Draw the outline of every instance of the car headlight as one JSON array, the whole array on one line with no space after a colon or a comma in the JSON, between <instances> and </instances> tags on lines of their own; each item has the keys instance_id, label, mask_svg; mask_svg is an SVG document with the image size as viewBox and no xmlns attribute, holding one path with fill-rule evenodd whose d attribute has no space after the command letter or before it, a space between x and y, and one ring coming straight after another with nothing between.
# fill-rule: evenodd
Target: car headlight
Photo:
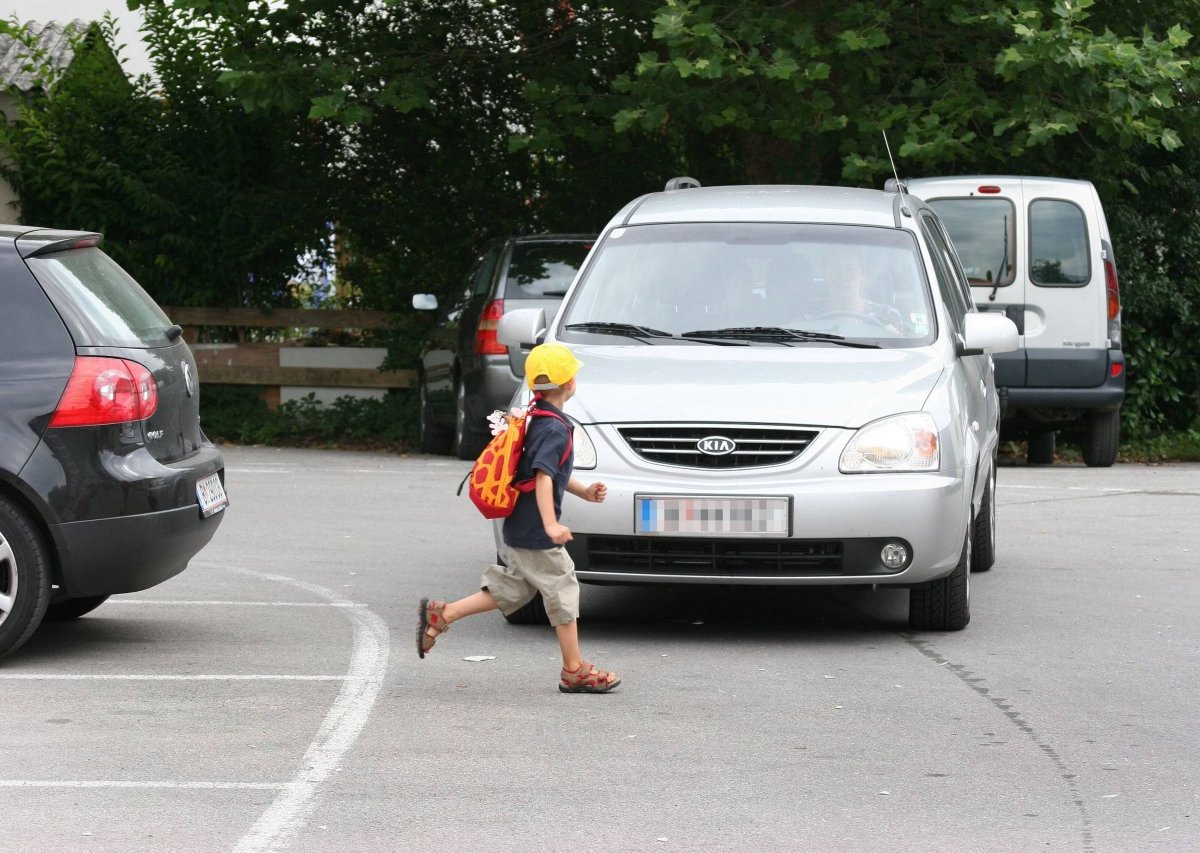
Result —
<instances>
[{"instance_id":1,"label":"car headlight","mask_svg":"<svg viewBox=\"0 0 1200 853\"><path fill-rule=\"evenodd\" d=\"M838 468L844 473L902 472L937 471L940 466L940 453L937 428L931 415L921 412L891 416L866 425L857 431L841 455Z\"/></svg>"},{"instance_id":2,"label":"car headlight","mask_svg":"<svg viewBox=\"0 0 1200 853\"><path fill-rule=\"evenodd\" d=\"M597 456L595 446L581 423L573 422L574 469L594 469L597 464Z\"/></svg>"}]
</instances>

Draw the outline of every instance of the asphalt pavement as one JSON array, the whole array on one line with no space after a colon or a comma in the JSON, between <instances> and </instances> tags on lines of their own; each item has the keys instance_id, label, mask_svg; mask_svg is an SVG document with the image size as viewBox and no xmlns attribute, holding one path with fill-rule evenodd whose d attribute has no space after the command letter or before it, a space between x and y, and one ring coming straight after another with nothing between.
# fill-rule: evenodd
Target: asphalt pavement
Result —
<instances>
[{"instance_id":1,"label":"asphalt pavement","mask_svg":"<svg viewBox=\"0 0 1200 853\"><path fill-rule=\"evenodd\" d=\"M424 662L413 650L417 600L469 594L494 551L490 529L456 488L469 463L437 457L227 447L229 513L215 539L182 575L152 590L115 598L75 623L45 625L24 648L0 664L0 851L711 851L1104 851L1200 849L1200 740L1196 734L1200 679L1200 465L1005 467L999 473L997 566L972 578L972 624L959 633L912 633L905 627L907 592L889 589L584 587L580 633L586 658L619 671L625 682L614 695L562 695L557 691L558 649L549 627L511 627L496 613L455 624Z\"/></svg>"}]
</instances>

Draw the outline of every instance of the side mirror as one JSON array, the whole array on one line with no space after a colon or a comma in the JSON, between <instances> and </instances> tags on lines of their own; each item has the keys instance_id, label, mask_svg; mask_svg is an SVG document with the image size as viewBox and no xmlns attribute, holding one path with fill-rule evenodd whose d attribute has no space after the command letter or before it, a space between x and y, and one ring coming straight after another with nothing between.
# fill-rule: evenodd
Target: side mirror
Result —
<instances>
[{"instance_id":1,"label":"side mirror","mask_svg":"<svg viewBox=\"0 0 1200 853\"><path fill-rule=\"evenodd\" d=\"M419 293L412 296L412 307L417 310L422 311L429 311L436 310L438 306L438 302L437 298L434 294L426 293Z\"/></svg>"},{"instance_id":2,"label":"side mirror","mask_svg":"<svg viewBox=\"0 0 1200 853\"><path fill-rule=\"evenodd\" d=\"M999 313L986 312L965 314L964 331L956 342L957 354L961 356L1017 350L1019 340L1018 331L1012 320Z\"/></svg>"},{"instance_id":3,"label":"side mirror","mask_svg":"<svg viewBox=\"0 0 1200 853\"><path fill-rule=\"evenodd\" d=\"M546 315L544 309L520 309L503 314L496 329L498 340L504 345L517 348L530 347L539 343L544 339L547 329Z\"/></svg>"}]
</instances>

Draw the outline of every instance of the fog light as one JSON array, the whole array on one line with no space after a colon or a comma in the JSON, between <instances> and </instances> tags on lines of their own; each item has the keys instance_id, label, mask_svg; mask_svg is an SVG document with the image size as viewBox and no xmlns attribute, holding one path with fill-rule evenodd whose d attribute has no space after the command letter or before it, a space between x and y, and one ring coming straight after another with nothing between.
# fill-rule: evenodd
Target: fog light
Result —
<instances>
[{"instance_id":1,"label":"fog light","mask_svg":"<svg viewBox=\"0 0 1200 853\"><path fill-rule=\"evenodd\" d=\"M880 556L882 563L888 568L893 570L902 568L908 560L908 550L902 543L889 543L883 547Z\"/></svg>"}]
</instances>

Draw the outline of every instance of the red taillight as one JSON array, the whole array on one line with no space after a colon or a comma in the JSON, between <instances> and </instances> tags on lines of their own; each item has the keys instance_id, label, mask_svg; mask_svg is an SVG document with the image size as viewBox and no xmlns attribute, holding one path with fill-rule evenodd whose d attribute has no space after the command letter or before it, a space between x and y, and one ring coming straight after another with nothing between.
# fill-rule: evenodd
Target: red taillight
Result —
<instances>
[{"instance_id":1,"label":"red taillight","mask_svg":"<svg viewBox=\"0 0 1200 853\"><path fill-rule=\"evenodd\" d=\"M158 396L157 384L149 370L136 362L116 358L98 357L77 357L65 390L51 421L50 428L113 424L146 419L153 415L157 408Z\"/></svg>"},{"instance_id":2,"label":"red taillight","mask_svg":"<svg viewBox=\"0 0 1200 853\"><path fill-rule=\"evenodd\" d=\"M978 187L978 192L982 194L999 194L1001 190L1000 186L988 185Z\"/></svg>"},{"instance_id":3,"label":"red taillight","mask_svg":"<svg viewBox=\"0 0 1200 853\"><path fill-rule=\"evenodd\" d=\"M481 314L475 337L475 354L482 355L502 355L507 353L507 347L500 343L497 337L498 322L503 315L503 300L492 300L485 308Z\"/></svg>"},{"instance_id":4,"label":"red taillight","mask_svg":"<svg viewBox=\"0 0 1200 853\"><path fill-rule=\"evenodd\" d=\"M1111 377L1115 378L1121 375L1123 371L1123 364L1117 362L1111 363L1110 372Z\"/></svg>"},{"instance_id":5,"label":"red taillight","mask_svg":"<svg viewBox=\"0 0 1200 853\"><path fill-rule=\"evenodd\" d=\"M1115 266L1111 260L1105 260L1104 263L1107 292L1107 304L1108 320L1116 320L1120 312L1119 285Z\"/></svg>"}]
</instances>

